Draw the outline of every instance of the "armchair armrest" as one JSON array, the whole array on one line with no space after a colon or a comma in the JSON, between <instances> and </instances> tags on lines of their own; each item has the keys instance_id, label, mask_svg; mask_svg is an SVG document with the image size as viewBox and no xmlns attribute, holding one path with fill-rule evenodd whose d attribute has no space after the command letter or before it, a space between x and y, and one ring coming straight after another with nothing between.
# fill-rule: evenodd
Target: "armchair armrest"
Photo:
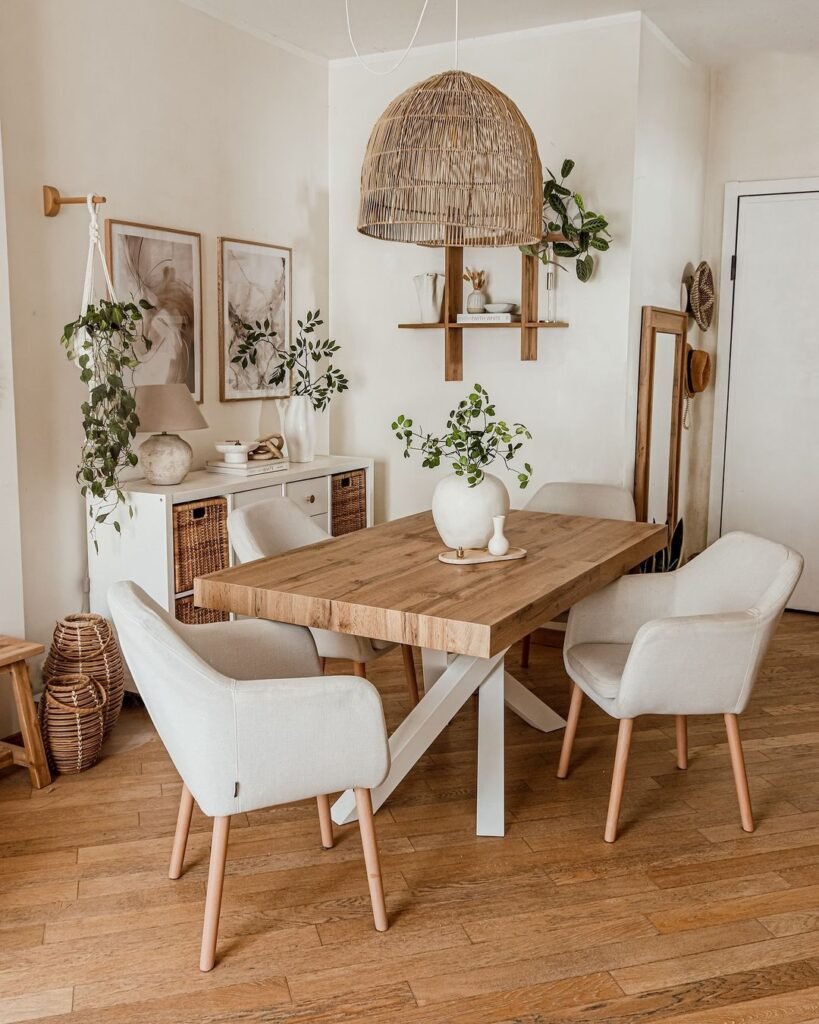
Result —
<instances>
[{"instance_id":1,"label":"armchair armrest","mask_svg":"<svg viewBox=\"0 0 819 1024\"><path fill-rule=\"evenodd\" d=\"M379 693L368 681L352 677L332 676L297 680L268 680L240 683L235 686L238 800L240 810L249 810L335 792L352 787L373 788L382 782L389 769L390 759L386 728Z\"/></svg>"},{"instance_id":2,"label":"armchair armrest","mask_svg":"<svg viewBox=\"0 0 819 1024\"><path fill-rule=\"evenodd\" d=\"M196 625L174 623L174 628L186 644L218 672L229 678L243 680L295 678L322 675L314 641L310 632L306 627L257 619L241 619L236 621Z\"/></svg>"},{"instance_id":3,"label":"armchair armrest","mask_svg":"<svg viewBox=\"0 0 819 1024\"><path fill-rule=\"evenodd\" d=\"M672 614L676 583L676 573L626 575L603 589L581 600L571 608L566 631L565 649L584 643L631 643L641 626L648 621Z\"/></svg>"},{"instance_id":4,"label":"armchair armrest","mask_svg":"<svg viewBox=\"0 0 819 1024\"><path fill-rule=\"evenodd\" d=\"M623 673L618 700L618 712L623 717L634 717L641 714L715 714L740 713L747 703L763 652L759 615L753 611L746 611L659 619L646 623L637 632Z\"/></svg>"}]
</instances>

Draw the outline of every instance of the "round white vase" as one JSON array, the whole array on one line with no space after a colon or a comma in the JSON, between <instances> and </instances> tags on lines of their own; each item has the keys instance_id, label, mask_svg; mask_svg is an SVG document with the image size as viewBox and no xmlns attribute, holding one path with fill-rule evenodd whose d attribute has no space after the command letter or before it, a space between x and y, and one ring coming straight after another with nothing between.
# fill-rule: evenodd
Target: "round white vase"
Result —
<instances>
[{"instance_id":1,"label":"round white vase","mask_svg":"<svg viewBox=\"0 0 819 1024\"><path fill-rule=\"evenodd\" d=\"M460 547L467 548L486 548L493 531L493 517L507 515L510 505L509 493L501 480L490 474L485 474L481 483L470 488L465 477L453 473L443 478L436 486L432 500L432 513L436 528L447 547L456 550Z\"/></svg>"},{"instance_id":2,"label":"round white vase","mask_svg":"<svg viewBox=\"0 0 819 1024\"><path fill-rule=\"evenodd\" d=\"M303 395L294 395L289 398L285 411L283 428L287 445L287 455L290 462L303 463L313 461L315 453L315 414L310 397Z\"/></svg>"}]
</instances>

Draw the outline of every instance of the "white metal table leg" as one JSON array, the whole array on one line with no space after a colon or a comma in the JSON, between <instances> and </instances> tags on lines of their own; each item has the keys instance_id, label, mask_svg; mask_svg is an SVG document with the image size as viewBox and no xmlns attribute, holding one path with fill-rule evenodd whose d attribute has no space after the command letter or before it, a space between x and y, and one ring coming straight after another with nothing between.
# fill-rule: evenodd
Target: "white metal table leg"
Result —
<instances>
[{"instance_id":1,"label":"white metal table leg","mask_svg":"<svg viewBox=\"0 0 819 1024\"><path fill-rule=\"evenodd\" d=\"M372 790L373 809L377 810L385 801L473 693L498 665L503 672L504 651L490 659L461 655L455 656L437 681L398 727L390 738L391 768L384 782ZM345 824L357 819L355 797L352 790L347 790L337 799L332 808L332 817L336 824Z\"/></svg>"},{"instance_id":2,"label":"white metal table leg","mask_svg":"<svg viewBox=\"0 0 819 1024\"><path fill-rule=\"evenodd\" d=\"M449 663L449 655L445 651L423 648L421 649L423 683L424 692L427 693L438 680L445 671Z\"/></svg>"},{"instance_id":3,"label":"white metal table leg","mask_svg":"<svg viewBox=\"0 0 819 1024\"><path fill-rule=\"evenodd\" d=\"M504 684L505 704L516 714L531 726L543 732L549 732L564 728L566 724L565 720L506 671Z\"/></svg>"},{"instance_id":4,"label":"white metal table leg","mask_svg":"<svg viewBox=\"0 0 819 1024\"><path fill-rule=\"evenodd\" d=\"M504 774L504 671L503 662L499 662L479 688L477 784L477 834L483 836L503 836L505 823Z\"/></svg>"}]
</instances>

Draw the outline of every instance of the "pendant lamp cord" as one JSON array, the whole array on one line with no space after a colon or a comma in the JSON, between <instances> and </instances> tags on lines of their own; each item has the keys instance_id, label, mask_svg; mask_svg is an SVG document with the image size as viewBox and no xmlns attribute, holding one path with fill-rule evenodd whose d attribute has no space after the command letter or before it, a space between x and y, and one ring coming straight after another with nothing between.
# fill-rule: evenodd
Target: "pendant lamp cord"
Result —
<instances>
[{"instance_id":1,"label":"pendant lamp cord","mask_svg":"<svg viewBox=\"0 0 819 1024\"><path fill-rule=\"evenodd\" d=\"M455 0L455 63L454 65L456 71L459 67L459 0Z\"/></svg>"},{"instance_id":2,"label":"pendant lamp cord","mask_svg":"<svg viewBox=\"0 0 819 1024\"><path fill-rule=\"evenodd\" d=\"M356 46L353 36L350 17L349 0L345 0L345 8L348 34L353 50L358 61L367 71L374 75L382 76L391 74L401 66L409 54L418 34L430 0L425 0L412 37L405 51L395 64L388 69L380 70L372 67L363 60Z\"/></svg>"}]
</instances>

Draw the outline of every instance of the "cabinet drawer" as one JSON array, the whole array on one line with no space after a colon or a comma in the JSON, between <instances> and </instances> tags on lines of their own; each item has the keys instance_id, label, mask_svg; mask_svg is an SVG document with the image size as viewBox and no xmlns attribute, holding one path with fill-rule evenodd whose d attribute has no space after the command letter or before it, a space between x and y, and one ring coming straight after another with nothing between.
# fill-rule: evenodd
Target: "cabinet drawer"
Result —
<instances>
[{"instance_id":1,"label":"cabinet drawer","mask_svg":"<svg viewBox=\"0 0 819 1024\"><path fill-rule=\"evenodd\" d=\"M283 492L283 484L261 487L252 490L237 492L233 495L233 507L238 508L245 507L256 502L267 500L274 497L281 497Z\"/></svg>"},{"instance_id":2,"label":"cabinet drawer","mask_svg":"<svg viewBox=\"0 0 819 1024\"><path fill-rule=\"evenodd\" d=\"M285 492L287 497L291 498L308 516L316 516L328 512L328 484L326 475L308 480L297 481L286 484Z\"/></svg>"}]
</instances>

